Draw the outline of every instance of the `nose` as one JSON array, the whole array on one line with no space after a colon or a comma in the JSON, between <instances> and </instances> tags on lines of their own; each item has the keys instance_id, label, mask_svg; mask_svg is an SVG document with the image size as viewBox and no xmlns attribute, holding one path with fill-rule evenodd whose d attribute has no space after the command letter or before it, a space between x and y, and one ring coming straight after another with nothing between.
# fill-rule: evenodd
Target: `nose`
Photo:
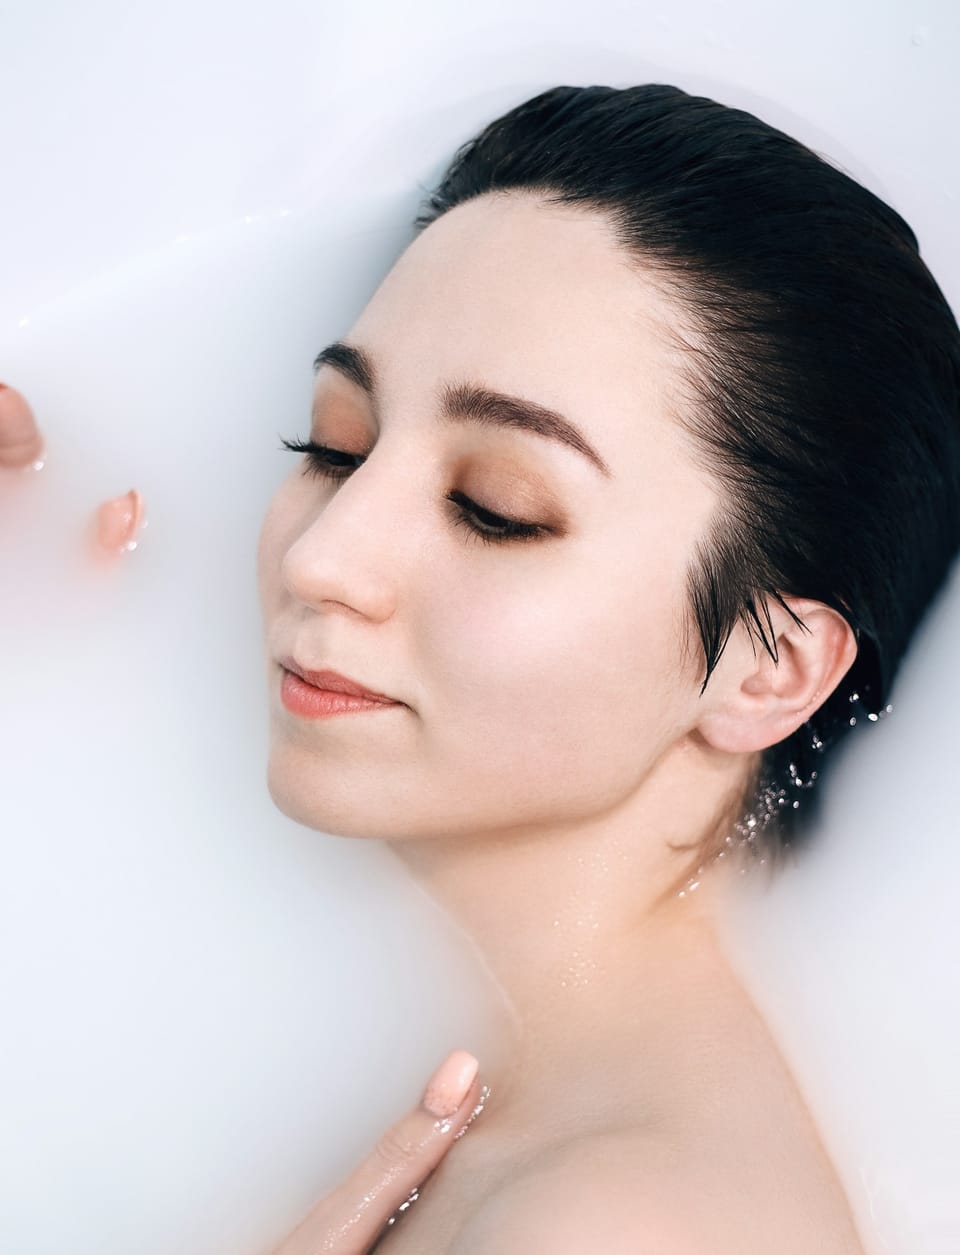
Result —
<instances>
[{"instance_id":1,"label":"nose","mask_svg":"<svg viewBox=\"0 0 960 1255\"><path fill-rule=\"evenodd\" d=\"M345 479L328 487L318 487L304 517L303 526L285 552L281 564L281 580L291 597L317 611L338 607L373 621L384 621L394 613L410 547L401 521L410 513L410 485L403 486L396 465L391 477L384 460L374 463L372 455Z\"/></svg>"}]
</instances>

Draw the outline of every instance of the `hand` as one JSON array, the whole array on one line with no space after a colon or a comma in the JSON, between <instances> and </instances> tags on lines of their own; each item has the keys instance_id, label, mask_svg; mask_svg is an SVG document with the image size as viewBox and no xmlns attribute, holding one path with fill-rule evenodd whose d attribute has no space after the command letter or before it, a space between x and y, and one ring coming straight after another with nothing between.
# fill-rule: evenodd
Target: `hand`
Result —
<instances>
[{"instance_id":1,"label":"hand","mask_svg":"<svg viewBox=\"0 0 960 1255\"><path fill-rule=\"evenodd\" d=\"M16 469L25 468L40 458L44 449L44 442L29 404L19 392L5 384L0 383L0 468Z\"/></svg>"},{"instance_id":2,"label":"hand","mask_svg":"<svg viewBox=\"0 0 960 1255\"><path fill-rule=\"evenodd\" d=\"M428 1083L420 1106L411 1110L382 1135L373 1151L345 1181L317 1205L272 1255L369 1255L397 1209L407 1202L480 1112L490 1091L479 1083L477 1059L463 1050L453 1050Z\"/></svg>"}]
</instances>

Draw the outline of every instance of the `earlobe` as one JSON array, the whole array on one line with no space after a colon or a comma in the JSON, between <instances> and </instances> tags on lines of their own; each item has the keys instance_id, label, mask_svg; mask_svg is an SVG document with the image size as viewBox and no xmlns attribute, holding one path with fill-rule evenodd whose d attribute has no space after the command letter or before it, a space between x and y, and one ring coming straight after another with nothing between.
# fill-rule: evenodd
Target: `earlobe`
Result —
<instances>
[{"instance_id":1,"label":"earlobe","mask_svg":"<svg viewBox=\"0 0 960 1255\"><path fill-rule=\"evenodd\" d=\"M787 738L810 717L834 691L855 660L858 647L855 633L843 616L823 603L795 598L784 599L809 630L799 626L779 605L771 606L771 618L776 634L777 661L762 647L754 653L745 626L739 623L718 666L715 676L723 669L722 683L717 686L716 705L703 715L697 727L711 745L729 752L747 752L765 749Z\"/></svg>"}]
</instances>

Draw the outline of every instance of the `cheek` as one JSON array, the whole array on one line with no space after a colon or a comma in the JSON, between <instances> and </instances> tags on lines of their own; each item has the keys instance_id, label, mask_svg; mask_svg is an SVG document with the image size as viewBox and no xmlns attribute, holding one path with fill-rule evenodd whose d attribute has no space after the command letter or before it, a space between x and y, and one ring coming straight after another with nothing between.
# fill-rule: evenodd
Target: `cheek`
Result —
<instances>
[{"instance_id":1,"label":"cheek","mask_svg":"<svg viewBox=\"0 0 960 1255\"><path fill-rule=\"evenodd\" d=\"M677 688L676 654L667 590L638 576L626 590L622 576L586 562L580 571L558 560L553 573L545 563L508 578L487 578L482 589L470 582L450 583L430 595L425 603L440 608L431 622L422 663L426 680L425 729L437 735L431 747L449 766L451 759L500 788L512 778L520 789L545 783L548 789L589 787L613 792L661 747L670 729Z\"/></svg>"}]
</instances>

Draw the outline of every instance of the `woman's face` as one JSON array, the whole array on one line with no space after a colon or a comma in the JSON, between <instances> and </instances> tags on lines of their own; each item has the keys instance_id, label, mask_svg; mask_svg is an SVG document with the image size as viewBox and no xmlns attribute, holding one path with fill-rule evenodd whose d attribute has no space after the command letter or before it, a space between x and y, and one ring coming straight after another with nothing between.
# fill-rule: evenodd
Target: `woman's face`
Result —
<instances>
[{"instance_id":1,"label":"woman's face","mask_svg":"<svg viewBox=\"0 0 960 1255\"><path fill-rule=\"evenodd\" d=\"M258 546L258 580L265 627L271 722L268 784L273 799L290 817L326 832L387 838L504 834L596 816L638 791L658 757L697 723L699 687L692 670L680 671L686 566L718 500L667 410L677 369L657 331L677 313L628 263L603 220L580 210L551 208L517 195L477 198L438 218L400 257L344 340L366 358L373 375L370 391L335 364L317 372L310 438L351 456L332 460L351 469L339 482L311 472L301 456L269 507ZM280 699L284 654L311 670L332 669L404 704L313 720L290 712ZM496 539L504 518L540 527L532 538ZM548 409L578 431L566 441L550 437ZM539 433L518 422L524 408L541 422ZM490 399L480 389L520 400Z\"/></svg>"}]
</instances>

